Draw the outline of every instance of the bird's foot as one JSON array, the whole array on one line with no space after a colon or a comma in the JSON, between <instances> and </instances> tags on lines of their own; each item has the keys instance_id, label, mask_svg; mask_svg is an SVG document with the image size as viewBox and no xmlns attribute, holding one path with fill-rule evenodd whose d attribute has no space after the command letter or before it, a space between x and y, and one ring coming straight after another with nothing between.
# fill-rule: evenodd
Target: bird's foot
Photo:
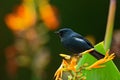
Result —
<instances>
[{"instance_id":1,"label":"bird's foot","mask_svg":"<svg viewBox=\"0 0 120 80\"><path fill-rule=\"evenodd\" d=\"M55 76L55 80L61 80L62 78L62 74L64 71L68 71L72 70L72 71L76 72L77 58L73 57L72 56L69 60L65 60L67 57L67 59L71 56L64 54L62 54L62 57L66 58L64 60L63 58L61 65L55 73L54 78Z\"/></svg>"},{"instance_id":2,"label":"bird's foot","mask_svg":"<svg viewBox=\"0 0 120 80\"><path fill-rule=\"evenodd\" d=\"M90 49L85 51L81 53L80 54L80 55L84 55L94 50L94 48L92 48Z\"/></svg>"},{"instance_id":3,"label":"bird's foot","mask_svg":"<svg viewBox=\"0 0 120 80\"><path fill-rule=\"evenodd\" d=\"M114 59L115 55L114 53L110 54L109 55L109 50L108 50L105 55L105 57L95 62L95 63L85 69L90 70L93 68L101 68L106 66L101 64L103 64L113 59Z\"/></svg>"}]
</instances>

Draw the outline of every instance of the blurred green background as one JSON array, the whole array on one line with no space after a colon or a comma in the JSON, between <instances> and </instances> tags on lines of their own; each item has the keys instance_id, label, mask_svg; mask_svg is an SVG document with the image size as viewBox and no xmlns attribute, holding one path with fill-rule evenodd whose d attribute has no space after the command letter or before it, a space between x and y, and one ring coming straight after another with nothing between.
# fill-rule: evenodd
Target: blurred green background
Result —
<instances>
[{"instance_id":1,"label":"blurred green background","mask_svg":"<svg viewBox=\"0 0 120 80\"><path fill-rule=\"evenodd\" d=\"M68 53L62 46L58 37L55 33L54 35L54 31L60 28L64 28L66 27L71 28L84 36L93 35L96 41L96 43L97 43L104 40L104 38L108 14L109 6L109 0L50 0L50 4L54 6L57 10L58 19L59 23L60 23L58 28L53 30L48 30L47 36L49 36L48 42L43 46L45 46L49 49L50 55L50 59L45 59L47 62L47 60L49 61L45 68L44 69L44 73L42 74L44 78L40 79L43 80L53 80L54 73L61 63L61 57L58 55L61 53ZM31 67L28 67L18 66L17 70L14 76L11 78L6 68L7 61L6 54L6 48L11 45L15 43L16 38L15 35L12 30L8 28L5 22L5 16L10 13L12 12L16 5L19 5L23 2L20 0L11 0L5 1L7 0L1 0L0 3L0 80L41 80L34 75L32 69L31 71ZM114 30L119 30L120 28L120 0L117 0L117 9L115 19L115 23Z\"/></svg>"}]
</instances>

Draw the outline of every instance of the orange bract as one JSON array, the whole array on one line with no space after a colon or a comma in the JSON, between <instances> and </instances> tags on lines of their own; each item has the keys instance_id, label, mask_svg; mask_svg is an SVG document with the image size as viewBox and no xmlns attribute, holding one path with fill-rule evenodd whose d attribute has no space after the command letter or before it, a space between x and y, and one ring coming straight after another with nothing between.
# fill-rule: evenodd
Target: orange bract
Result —
<instances>
[{"instance_id":1,"label":"orange bract","mask_svg":"<svg viewBox=\"0 0 120 80\"><path fill-rule=\"evenodd\" d=\"M95 63L85 69L99 68L100 68L104 67L105 66L101 64L103 64L113 59L114 59L115 55L114 53L113 53L109 55L109 50L108 50L105 55L105 57L95 62Z\"/></svg>"},{"instance_id":2,"label":"orange bract","mask_svg":"<svg viewBox=\"0 0 120 80\"><path fill-rule=\"evenodd\" d=\"M9 14L8 14L5 19L5 21L9 28L14 31L19 31L24 30L34 25L36 21L36 17L34 11L31 10L33 9L29 9L31 8L24 5L22 5L17 8L16 9L18 10L14 10L17 12Z\"/></svg>"},{"instance_id":3,"label":"orange bract","mask_svg":"<svg viewBox=\"0 0 120 80\"><path fill-rule=\"evenodd\" d=\"M76 72L77 60L77 58L76 57L72 57L72 58L68 67L66 68L69 70L74 70L72 71Z\"/></svg>"},{"instance_id":4,"label":"orange bract","mask_svg":"<svg viewBox=\"0 0 120 80\"><path fill-rule=\"evenodd\" d=\"M63 60L60 67L58 69L55 73L54 75L55 79L55 80L59 80L62 76L63 68L65 64L66 66L66 62L67 61Z\"/></svg>"}]
</instances>

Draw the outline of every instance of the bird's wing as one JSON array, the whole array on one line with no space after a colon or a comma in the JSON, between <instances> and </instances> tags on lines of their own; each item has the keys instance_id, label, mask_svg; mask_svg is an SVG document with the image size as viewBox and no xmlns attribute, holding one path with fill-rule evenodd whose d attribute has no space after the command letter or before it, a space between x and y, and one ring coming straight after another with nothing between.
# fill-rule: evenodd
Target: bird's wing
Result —
<instances>
[{"instance_id":1,"label":"bird's wing","mask_svg":"<svg viewBox=\"0 0 120 80\"><path fill-rule=\"evenodd\" d=\"M75 37L77 39L83 39L90 47L94 47L93 46L89 41L79 34L76 34L72 36Z\"/></svg>"}]
</instances>

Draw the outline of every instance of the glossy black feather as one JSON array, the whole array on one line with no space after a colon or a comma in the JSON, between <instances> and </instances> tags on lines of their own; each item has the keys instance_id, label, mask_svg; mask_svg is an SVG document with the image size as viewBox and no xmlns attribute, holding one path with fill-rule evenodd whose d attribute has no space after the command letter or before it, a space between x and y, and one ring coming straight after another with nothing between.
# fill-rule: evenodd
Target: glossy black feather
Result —
<instances>
[{"instance_id":1,"label":"glossy black feather","mask_svg":"<svg viewBox=\"0 0 120 80\"><path fill-rule=\"evenodd\" d=\"M60 37L61 38L61 42L65 48L69 51L73 53L77 53L77 54L89 49L93 48L92 44L86 39L82 36L79 34L68 28L63 28L65 29L60 29L60 30L56 32ZM101 54L96 51L93 51L89 53L97 59L100 59L104 57L105 56Z\"/></svg>"}]
</instances>

